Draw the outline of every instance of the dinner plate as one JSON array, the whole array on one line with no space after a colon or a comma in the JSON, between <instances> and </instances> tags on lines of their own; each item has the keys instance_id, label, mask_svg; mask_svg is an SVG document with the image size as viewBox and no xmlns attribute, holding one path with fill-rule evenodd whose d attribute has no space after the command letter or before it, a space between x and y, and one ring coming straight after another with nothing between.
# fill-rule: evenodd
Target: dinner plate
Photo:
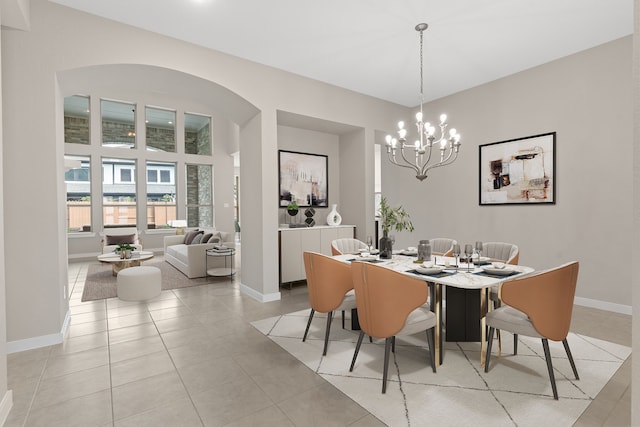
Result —
<instances>
[{"instance_id":1,"label":"dinner plate","mask_svg":"<svg viewBox=\"0 0 640 427\"><path fill-rule=\"evenodd\" d=\"M377 259L377 257L375 256L370 255L368 256L357 256L355 259L355 261L373 261Z\"/></svg>"},{"instance_id":2,"label":"dinner plate","mask_svg":"<svg viewBox=\"0 0 640 427\"><path fill-rule=\"evenodd\" d=\"M444 267L438 266L429 267L425 267L417 266L419 267L415 267L415 269L418 273L423 274L429 275L430 274L436 274L441 273L444 269Z\"/></svg>"},{"instance_id":3,"label":"dinner plate","mask_svg":"<svg viewBox=\"0 0 640 427\"><path fill-rule=\"evenodd\" d=\"M402 250L400 253L403 255L412 256L413 256L417 255L417 251Z\"/></svg>"},{"instance_id":4,"label":"dinner plate","mask_svg":"<svg viewBox=\"0 0 640 427\"><path fill-rule=\"evenodd\" d=\"M492 266L488 266L483 268L483 270L485 273L493 275L506 276L513 274L516 271L512 268L507 268L509 267L501 268L496 268Z\"/></svg>"}]
</instances>

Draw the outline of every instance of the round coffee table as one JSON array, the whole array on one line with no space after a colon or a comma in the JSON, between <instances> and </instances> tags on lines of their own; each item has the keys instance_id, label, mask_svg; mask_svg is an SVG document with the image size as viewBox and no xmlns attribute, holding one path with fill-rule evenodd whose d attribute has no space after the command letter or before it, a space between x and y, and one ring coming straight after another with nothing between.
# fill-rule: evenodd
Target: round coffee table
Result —
<instances>
[{"instance_id":1,"label":"round coffee table","mask_svg":"<svg viewBox=\"0 0 640 427\"><path fill-rule=\"evenodd\" d=\"M102 254L97 257L98 261L111 264L113 276L117 276L118 272L126 268L137 266L143 261L153 258L154 254L150 251L134 251L131 258L125 259L120 258L120 254L112 253Z\"/></svg>"}]
</instances>

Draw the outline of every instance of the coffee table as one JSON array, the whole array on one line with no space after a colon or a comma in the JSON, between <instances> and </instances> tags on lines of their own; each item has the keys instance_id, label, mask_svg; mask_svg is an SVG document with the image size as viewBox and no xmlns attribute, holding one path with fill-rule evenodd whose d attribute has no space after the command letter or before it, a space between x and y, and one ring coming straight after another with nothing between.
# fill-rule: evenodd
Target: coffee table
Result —
<instances>
[{"instance_id":1,"label":"coffee table","mask_svg":"<svg viewBox=\"0 0 640 427\"><path fill-rule=\"evenodd\" d=\"M137 266L139 266L142 261L148 260L154 257L153 251L134 251L131 258L125 259L120 258L120 254L110 253L98 255L97 259L101 262L111 264L113 276L117 276L118 272L126 268Z\"/></svg>"}]
</instances>

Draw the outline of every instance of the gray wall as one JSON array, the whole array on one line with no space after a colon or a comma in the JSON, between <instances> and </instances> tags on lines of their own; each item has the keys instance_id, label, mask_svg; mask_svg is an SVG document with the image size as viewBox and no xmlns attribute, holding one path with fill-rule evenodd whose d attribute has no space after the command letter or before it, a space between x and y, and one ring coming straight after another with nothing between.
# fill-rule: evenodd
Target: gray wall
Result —
<instances>
[{"instance_id":1,"label":"gray wall","mask_svg":"<svg viewBox=\"0 0 640 427\"><path fill-rule=\"evenodd\" d=\"M437 117L442 112L448 113L450 122L463 136L460 158L452 165L434 170L424 182L418 182L408 170L393 166L384 158L382 189L392 203L404 205L412 216L416 229L412 234L400 233L396 240L402 246L415 245L420 238L451 237L463 243L472 243L477 240L513 242L521 248L520 263L538 268L547 268L574 259L581 262L577 294L579 302L590 304L595 300L608 303L607 308L629 312L631 297L631 252L633 155L631 71L632 37L627 37L437 101L427 105L427 117ZM556 156L557 204L542 206L478 206L478 145L544 133L557 131ZM619 262L614 269L602 268L611 252L617 255Z\"/></svg>"}]
</instances>

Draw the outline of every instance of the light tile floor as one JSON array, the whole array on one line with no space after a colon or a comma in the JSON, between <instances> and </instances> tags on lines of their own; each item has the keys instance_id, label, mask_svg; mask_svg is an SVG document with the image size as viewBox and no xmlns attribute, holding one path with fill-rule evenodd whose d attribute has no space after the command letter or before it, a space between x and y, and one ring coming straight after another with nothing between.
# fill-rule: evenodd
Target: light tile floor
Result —
<instances>
[{"instance_id":1,"label":"light tile floor","mask_svg":"<svg viewBox=\"0 0 640 427\"><path fill-rule=\"evenodd\" d=\"M62 344L8 355L8 386L13 392L14 404L6 426L303 426L381 426L381 422L252 327L249 322L309 307L306 287L281 288L281 301L262 304L240 293L238 276L232 279L211 279L211 284L162 292L158 298L146 303L133 303L112 299L80 303L88 263L70 263L69 269L71 324L68 336ZM630 424L630 389L631 365L628 359L578 421L577 426L625 426ZM631 346L631 317L599 310L576 306L572 327L574 332Z\"/></svg>"}]
</instances>

